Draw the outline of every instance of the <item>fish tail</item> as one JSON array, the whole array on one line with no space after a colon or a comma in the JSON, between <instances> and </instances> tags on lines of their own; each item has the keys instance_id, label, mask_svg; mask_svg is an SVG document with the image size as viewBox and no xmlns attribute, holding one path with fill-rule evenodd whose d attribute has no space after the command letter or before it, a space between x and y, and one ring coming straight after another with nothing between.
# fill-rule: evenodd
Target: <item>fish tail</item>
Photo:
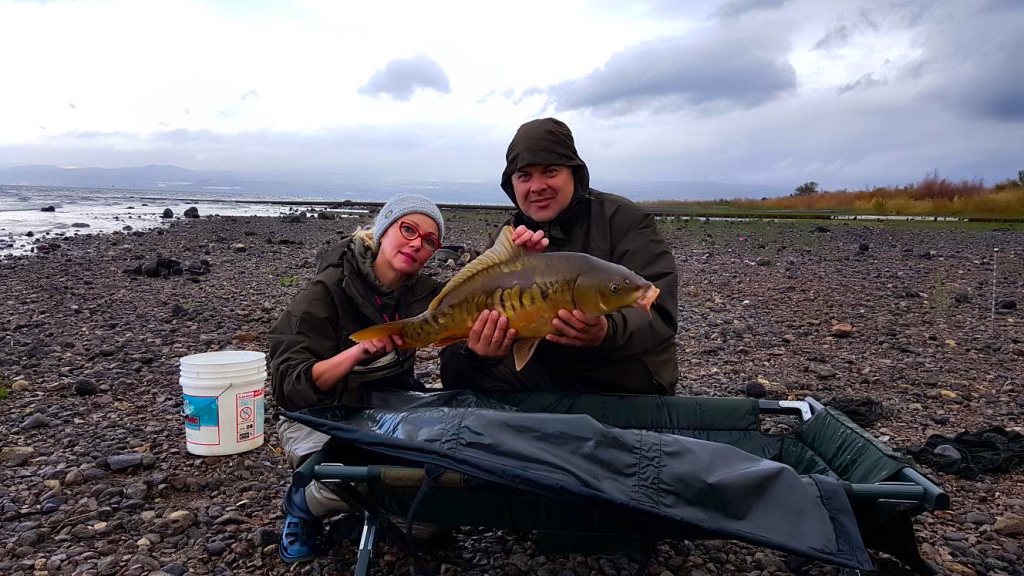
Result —
<instances>
[{"instance_id":1,"label":"fish tail","mask_svg":"<svg viewBox=\"0 0 1024 576\"><path fill-rule=\"evenodd\" d=\"M356 332L350 335L350 339L356 342L361 342L396 335L400 335L408 322L407 320L400 320L376 325Z\"/></svg>"}]
</instances>

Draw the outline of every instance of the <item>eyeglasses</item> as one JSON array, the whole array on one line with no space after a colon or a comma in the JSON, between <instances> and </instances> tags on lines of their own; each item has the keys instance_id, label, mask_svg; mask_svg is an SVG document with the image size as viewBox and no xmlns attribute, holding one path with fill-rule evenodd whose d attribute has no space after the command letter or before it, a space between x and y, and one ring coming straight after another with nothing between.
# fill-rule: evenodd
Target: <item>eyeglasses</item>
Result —
<instances>
[{"instance_id":1,"label":"eyeglasses","mask_svg":"<svg viewBox=\"0 0 1024 576\"><path fill-rule=\"evenodd\" d=\"M417 226L413 223L408 221L402 220L399 224L399 230L402 236L408 240L414 240L420 237L422 247L429 252L434 252L439 249L441 245L440 240L435 234L429 232L425 234L420 232Z\"/></svg>"}]
</instances>

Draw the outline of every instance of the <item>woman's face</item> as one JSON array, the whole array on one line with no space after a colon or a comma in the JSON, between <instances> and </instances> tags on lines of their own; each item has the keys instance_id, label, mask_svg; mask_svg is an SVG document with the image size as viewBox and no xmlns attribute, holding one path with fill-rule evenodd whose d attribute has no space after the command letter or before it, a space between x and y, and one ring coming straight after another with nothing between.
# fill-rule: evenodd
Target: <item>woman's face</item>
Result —
<instances>
[{"instance_id":1,"label":"woman's face","mask_svg":"<svg viewBox=\"0 0 1024 576\"><path fill-rule=\"evenodd\" d=\"M428 216L417 213L403 216L390 226L379 240L379 250L377 258L381 263L402 275L414 274L420 270L440 244L439 233L436 222ZM432 240L435 244L434 251L428 247Z\"/></svg>"}]
</instances>

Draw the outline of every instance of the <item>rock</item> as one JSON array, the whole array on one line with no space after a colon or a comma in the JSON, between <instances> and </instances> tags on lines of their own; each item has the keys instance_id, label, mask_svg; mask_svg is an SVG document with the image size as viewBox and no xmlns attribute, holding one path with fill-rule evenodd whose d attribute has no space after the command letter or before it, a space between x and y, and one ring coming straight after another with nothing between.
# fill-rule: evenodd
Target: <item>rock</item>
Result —
<instances>
[{"instance_id":1,"label":"rock","mask_svg":"<svg viewBox=\"0 0 1024 576\"><path fill-rule=\"evenodd\" d=\"M946 562L941 565L955 575L962 576L977 576L975 571L957 562Z\"/></svg>"},{"instance_id":2,"label":"rock","mask_svg":"<svg viewBox=\"0 0 1024 576\"><path fill-rule=\"evenodd\" d=\"M145 498L148 492L148 487L142 483L131 483L124 487L124 494L126 498L137 500L141 500Z\"/></svg>"},{"instance_id":3,"label":"rock","mask_svg":"<svg viewBox=\"0 0 1024 576\"><path fill-rule=\"evenodd\" d=\"M259 334L252 332L239 332L233 336L233 340L243 343L250 343L255 341L259 338Z\"/></svg>"},{"instance_id":4,"label":"rock","mask_svg":"<svg viewBox=\"0 0 1024 576\"><path fill-rule=\"evenodd\" d=\"M162 518L156 521L153 526L153 532L165 537L179 535L183 533L196 523L196 519L195 515L188 511L177 511L172 513L166 518Z\"/></svg>"},{"instance_id":5,"label":"rock","mask_svg":"<svg viewBox=\"0 0 1024 576\"><path fill-rule=\"evenodd\" d=\"M184 218L198 219L200 215L197 207L193 206L186 209L183 213Z\"/></svg>"},{"instance_id":6,"label":"rock","mask_svg":"<svg viewBox=\"0 0 1024 576\"><path fill-rule=\"evenodd\" d=\"M56 209L55 206L49 205L51 206L47 206L40 209L41 212L55 212Z\"/></svg>"},{"instance_id":7,"label":"rock","mask_svg":"<svg viewBox=\"0 0 1024 576\"><path fill-rule=\"evenodd\" d=\"M957 292L953 298L955 302L960 303L966 303L970 301L970 295L965 292Z\"/></svg>"},{"instance_id":8,"label":"rock","mask_svg":"<svg viewBox=\"0 0 1024 576\"><path fill-rule=\"evenodd\" d=\"M745 384L744 388L744 392L746 396L759 399L764 398L767 394L764 385L756 381L750 381Z\"/></svg>"},{"instance_id":9,"label":"rock","mask_svg":"<svg viewBox=\"0 0 1024 576\"><path fill-rule=\"evenodd\" d=\"M811 232L820 233L829 233L832 231L828 228L820 225L810 229L813 231Z\"/></svg>"},{"instance_id":10,"label":"rock","mask_svg":"<svg viewBox=\"0 0 1024 576\"><path fill-rule=\"evenodd\" d=\"M1001 300L997 302L996 307L997 309L1006 310L1013 310L1017 308L1017 301L1010 299L1005 300Z\"/></svg>"},{"instance_id":11,"label":"rock","mask_svg":"<svg viewBox=\"0 0 1024 576\"><path fill-rule=\"evenodd\" d=\"M992 524L993 520L990 516L976 512L969 512L964 516L965 521L971 524L979 525Z\"/></svg>"},{"instance_id":12,"label":"rock","mask_svg":"<svg viewBox=\"0 0 1024 576\"><path fill-rule=\"evenodd\" d=\"M90 224L86 223L73 223L72 222L71 227L76 228L91 228Z\"/></svg>"},{"instance_id":13,"label":"rock","mask_svg":"<svg viewBox=\"0 0 1024 576\"><path fill-rule=\"evenodd\" d=\"M101 575L110 575L116 573L120 562L120 557L117 555L111 554L100 559L96 565L96 571Z\"/></svg>"},{"instance_id":14,"label":"rock","mask_svg":"<svg viewBox=\"0 0 1024 576\"><path fill-rule=\"evenodd\" d=\"M45 533L40 530L34 529L23 532L18 538L19 545L23 546L36 547L44 541L46 537Z\"/></svg>"},{"instance_id":15,"label":"rock","mask_svg":"<svg viewBox=\"0 0 1024 576\"><path fill-rule=\"evenodd\" d=\"M19 392L24 391L29 389L30 387L28 382L24 380L16 380L11 386L11 390L15 392Z\"/></svg>"},{"instance_id":16,"label":"rock","mask_svg":"<svg viewBox=\"0 0 1024 576\"><path fill-rule=\"evenodd\" d=\"M837 373L835 370L828 366L815 363L811 363L807 369L820 379L825 379L834 377Z\"/></svg>"},{"instance_id":17,"label":"rock","mask_svg":"<svg viewBox=\"0 0 1024 576\"><path fill-rule=\"evenodd\" d=\"M936 448L933 452L933 456L936 457L942 461L943 466L947 466L950 468L954 468L959 465L962 459L962 455L960 453L955 447L948 445L943 445Z\"/></svg>"},{"instance_id":18,"label":"rock","mask_svg":"<svg viewBox=\"0 0 1024 576\"><path fill-rule=\"evenodd\" d=\"M161 218L168 219L175 217L173 211L169 208L165 208L162 214L161 213Z\"/></svg>"},{"instance_id":19,"label":"rock","mask_svg":"<svg viewBox=\"0 0 1024 576\"><path fill-rule=\"evenodd\" d=\"M1012 513L1008 513L997 519L994 525L993 530L998 534L1009 537L1020 537L1024 536L1024 517Z\"/></svg>"},{"instance_id":20,"label":"rock","mask_svg":"<svg viewBox=\"0 0 1024 576\"><path fill-rule=\"evenodd\" d=\"M184 266L184 271L193 276L198 276L208 274L210 270L208 261L190 261Z\"/></svg>"},{"instance_id":21,"label":"rock","mask_svg":"<svg viewBox=\"0 0 1024 576\"><path fill-rule=\"evenodd\" d=\"M79 396L91 396L97 394L98 390L98 386L93 380L86 378L80 378L75 381L73 391Z\"/></svg>"},{"instance_id":22,"label":"rock","mask_svg":"<svg viewBox=\"0 0 1024 576\"><path fill-rule=\"evenodd\" d=\"M126 454L123 454L111 456L107 458L107 465L114 471L123 471L134 467L143 465L143 453L130 453Z\"/></svg>"},{"instance_id":23,"label":"rock","mask_svg":"<svg viewBox=\"0 0 1024 576\"><path fill-rule=\"evenodd\" d=\"M943 425L947 424L950 420L950 415L933 415L929 418L936 424Z\"/></svg>"},{"instance_id":24,"label":"rock","mask_svg":"<svg viewBox=\"0 0 1024 576\"><path fill-rule=\"evenodd\" d=\"M852 325L848 323L839 323L832 327L832 331L831 332L832 336L839 338L845 338L849 337L852 333L853 329Z\"/></svg>"},{"instance_id":25,"label":"rock","mask_svg":"<svg viewBox=\"0 0 1024 576\"><path fill-rule=\"evenodd\" d=\"M161 571L171 576L182 576L189 571L187 567L179 563L171 563L162 567Z\"/></svg>"},{"instance_id":26,"label":"rock","mask_svg":"<svg viewBox=\"0 0 1024 576\"><path fill-rule=\"evenodd\" d=\"M236 243L231 245L231 247L234 252L239 253L243 253L247 251L247 248L245 244L241 243Z\"/></svg>"},{"instance_id":27,"label":"rock","mask_svg":"<svg viewBox=\"0 0 1024 576\"><path fill-rule=\"evenodd\" d=\"M279 531L272 528L264 527L260 527L255 531L254 540L256 545L261 548L268 546L279 544L281 535Z\"/></svg>"},{"instance_id":28,"label":"rock","mask_svg":"<svg viewBox=\"0 0 1024 576\"><path fill-rule=\"evenodd\" d=\"M65 476L63 482L65 486L75 486L84 483L85 479L85 475L79 469L75 469L68 472Z\"/></svg>"},{"instance_id":29,"label":"rock","mask_svg":"<svg viewBox=\"0 0 1024 576\"><path fill-rule=\"evenodd\" d=\"M858 246L858 250L861 252L868 252L870 249L870 245L866 242L861 242Z\"/></svg>"},{"instance_id":30,"label":"rock","mask_svg":"<svg viewBox=\"0 0 1024 576\"><path fill-rule=\"evenodd\" d=\"M755 263L758 266L767 266L771 265L772 261L768 258L763 256L756 258Z\"/></svg>"},{"instance_id":31,"label":"rock","mask_svg":"<svg viewBox=\"0 0 1024 576\"><path fill-rule=\"evenodd\" d=\"M32 429L44 427L48 427L52 424L50 418L38 413L34 413L19 425L19 428L24 429Z\"/></svg>"},{"instance_id":32,"label":"rock","mask_svg":"<svg viewBox=\"0 0 1024 576\"><path fill-rule=\"evenodd\" d=\"M223 542L211 542L205 545L205 550L209 555L217 557L222 555L226 551L227 547Z\"/></svg>"}]
</instances>

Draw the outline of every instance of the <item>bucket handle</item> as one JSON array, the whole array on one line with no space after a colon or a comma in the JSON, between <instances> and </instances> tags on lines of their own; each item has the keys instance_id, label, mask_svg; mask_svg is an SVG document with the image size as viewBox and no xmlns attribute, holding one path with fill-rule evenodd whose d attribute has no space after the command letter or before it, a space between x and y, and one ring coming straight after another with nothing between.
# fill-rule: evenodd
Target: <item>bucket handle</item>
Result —
<instances>
[{"instance_id":1,"label":"bucket handle","mask_svg":"<svg viewBox=\"0 0 1024 576\"><path fill-rule=\"evenodd\" d=\"M216 403L224 393L228 391L234 384L229 384L229 385L201 408L190 413L186 412L184 403L181 409L181 415L186 419L192 416L197 415Z\"/></svg>"}]
</instances>

